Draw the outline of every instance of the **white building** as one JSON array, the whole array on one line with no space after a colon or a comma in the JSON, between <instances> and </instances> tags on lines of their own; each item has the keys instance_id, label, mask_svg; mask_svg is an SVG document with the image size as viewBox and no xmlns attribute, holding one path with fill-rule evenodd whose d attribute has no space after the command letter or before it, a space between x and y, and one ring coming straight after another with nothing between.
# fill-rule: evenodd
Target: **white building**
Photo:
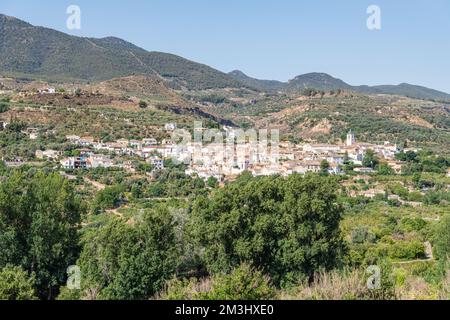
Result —
<instances>
[{"instance_id":1,"label":"white building","mask_svg":"<svg viewBox=\"0 0 450 320\"><path fill-rule=\"evenodd\" d=\"M62 154L62 152L61 151L49 150L41 151L43 150L37 150L35 153L36 158L41 159L57 160Z\"/></svg>"},{"instance_id":2,"label":"white building","mask_svg":"<svg viewBox=\"0 0 450 320\"><path fill-rule=\"evenodd\" d=\"M154 156L150 158L146 161L149 163L153 166L155 170L163 170L164 168L164 160L158 157Z\"/></svg>"},{"instance_id":3,"label":"white building","mask_svg":"<svg viewBox=\"0 0 450 320\"><path fill-rule=\"evenodd\" d=\"M146 138L142 140L142 145L145 146L153 146L158 144L157 140L154 138Z\"/></svg>"},{"instance_id":4,"label":"white building","mask_svg":"<svg viewBox=\"0 0 450 320\"><path fill-rule=\"evenodd\" d=\"M355 136L352 132L351 129L347 135L346 142L346 146L350 147L354 145L356 142Z\"/></svg>"},{"instance_id":5,"label":"white building","mask_svg":"<svg viewBox=\"0 0 450 320\"><path fill-rule=\"evenodd\" d=\"M164 127L166 131L175 131L173 130L177 129L177 124L175 123L169 123L165 124L165 127Z\"/></svg>"},{"instance_id":6,"label":"white building","mask_svg":"<svg viewBox=\"0 0 450 320\"><path fill-rule=\"evenodd\" d=\"M109 156L101 155L92 155L86 160L87 164L87 168L100 168L100 167L104 168L108 168L112 167L112 162Z\"/></svg>"}]
</instances>

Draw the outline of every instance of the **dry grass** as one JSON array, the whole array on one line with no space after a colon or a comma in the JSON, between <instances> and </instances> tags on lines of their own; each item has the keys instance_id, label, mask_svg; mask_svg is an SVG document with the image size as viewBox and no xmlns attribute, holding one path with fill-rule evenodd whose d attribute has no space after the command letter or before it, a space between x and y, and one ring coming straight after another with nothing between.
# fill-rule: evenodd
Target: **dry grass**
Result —
<instances>
[{"instance_id":1,"label":"dry grass","mask_svg":"<svg viewBox=\"0 0 450 320\"><path fill-rule=\"evenodd\" d=\"M340 272L334 271L327 273L320 273L316 275L313 283L301 286L287 293L281 293L280 298L284 300L344 300L365 299L369 294L369 290L366 285L364 279L364 275L360 270L356 270L349 272Z\"/></svg>"}]
</instances>

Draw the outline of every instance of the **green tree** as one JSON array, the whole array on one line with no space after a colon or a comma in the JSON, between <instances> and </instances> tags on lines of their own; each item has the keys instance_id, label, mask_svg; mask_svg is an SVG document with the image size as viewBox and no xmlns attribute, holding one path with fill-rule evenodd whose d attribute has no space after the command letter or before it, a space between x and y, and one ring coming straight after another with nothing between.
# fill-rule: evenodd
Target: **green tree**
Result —
<instances>
[{"instance_id":1,"label":"green tree","mask_svg":"<svg viewBox=\"0 0 450 320\"><path fill-rule=\"evenodd\" d=\"M29 276L27 272L20 267L8 265L0 270L0 300L35 300L36 296L34 287L35 285L35 279L34 275Z\"/></svg>"},{"instance_id":2,"label":"green tree","mask_svg":"<svg viewBox=\"0 0 450 320\"><path fill-rule=\"evenodd\" d=\"M243 262L261 270L272 278L276 284L297 282L305 278L311 278L316 270L322 269L330 269L338 265L344 248L339 226L342 210L338 204L335 192L338 188L336 182L330 177L292 175L287 178L278 177L238 178L236 182L216 191L208 197L198 197L193 206L192 217L190 225L193 236L200 246L205 247L204 260L209 270L214 273L221 272L229 272Z\"/></svg>"},{"instance_id":3,"label":"green tree","mask_svg":"<svg viewBox=\"0 0 450 320\"><path fill-rule=\"evenodd\" d=\"M434 254L437 259L444 261L450 259L450 214L445 214L439 224L437 225L433 239L434 249Z\"/></svg>"},{"instance_id":4,"label":"green tree","mask_svg":"<svg viewBox=\"0 0 450 320\"><path fill-rule=\"evenodd\" d=\"M395 174L395 172L388 164L384 163L383 163L379 165L378 164L377 170L379 175L391 175Z\"/></svg>"},{"instance_id":5,"label":"green tree","mask_svg":"<svg viewBox=\"0 0 450 320\"><path fill-rule=\"evenodd\" d=\"M0 103L0 113L3 113L9 110L9 105L7 103L1 102Z\"/></svg>"},{"instance_id":6,"label":"green tree","mask_svg":"<svg viewBox=\"0 0 450 320\"><path fill-rule=\"evenodd\" d=\"M0 268L9 264L20 266L25 270L35 274L37 293L40 298L53 299L57 294L58 288L65 280L67 267L74 264L79 252L77 231L79 227L82 209L79 198L77 199L69 182L57 174L47 174L39 173L31 177L17 172L0 184L0 253Z\"/></svg>"},{"instance_id":7,"label":"green tree","mask_svg":"<svg viewBox=\"0 0 450 320\"><path fill-rule=\"evenodd\" d=\"M101 299L117 299L124 300L149 298L161 289L166 281L173 276L178 263L179 255L174 234L173 217L166 208L158 208L157 209L140 213L134 223L128 223L124 220L115 219L106 225L89 231L83 237L83 249L78 263L82 273L82 292L97 292L92 296L82 298Z\"/></svg>"},{"instance_id":8,"label":"green tree","mask_svg":"<svg viewBox=\"0 0 450 320\"><path fill-rule=\"evenodd\" d=\"M368 149L365 154L363 158L362 165L365 167L369 167L373 169L378 165L379 161L373 150L369 149Z\"/></svg>"},{"instance_id":9,"label":"green tree","mask_svg":"<svg viewBox=\"0 0 450 320\"><path fill-rule=\"evenodd\" d=\"M148 106L147 102L142 100L139 102L139 107L143 109L147 108Z\"/></svg>"},{"instance_id":10,"label":"green tree","mask_svg":"<svg viewBox=\"0 0 450 320\"><path fill-rule=\"evenodd\" d=\"M125 188L120 185L115 185L117 186L108 187L103 190L99 191L93 201L92 207L92 211L97 214L104 210L111 209L115 208L120 202L124 198L124 194Z\"/></svg>"},{"instance_id":11,"label":"green tree","mask_svg":"<svg viewBox=\"0 0 450 320\"><path fill-rule=\"evenodd\" d=\"M421 183L421 173L419 172L415 172L413 175L412 179L413 185L414 183L415 188L420 188L421 184L420 181Z\"/></svg>"},{"instance_id":12,"label":"green tree","mask_svg":"<svg viewBox=\"0 0 450 320\"><path fill-rule=\"evenodd\" d=\"M328 171L330 167L330 165L327 160L322 160L320 164L321 174L324 175L328 175Z\"/></svg>"},{"instance_id":13,"label":"green tree","mask_svg":"<svg viewBox=\"0 0 450 320\"><path fill-rule=\"evenodd\" d=\"M211 188L216 188L219 184L218 180L214 177L213 178L212 176L207 179L207 185Z\"/></svg>"}]
</instances>

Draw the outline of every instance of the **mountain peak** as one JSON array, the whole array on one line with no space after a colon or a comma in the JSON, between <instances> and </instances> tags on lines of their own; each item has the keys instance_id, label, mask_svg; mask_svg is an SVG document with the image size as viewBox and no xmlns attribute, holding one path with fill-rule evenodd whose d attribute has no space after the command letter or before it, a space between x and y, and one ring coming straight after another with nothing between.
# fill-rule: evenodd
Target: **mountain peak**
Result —
<instances>
[{"instance_id":1,"label":"mountain peak","mask_svg":"<svg viewBox=\"0 0 450 320\"><path fill-rule=\"evenodd\" d=\"M307 88L312 88L320 90L348 89L352 86L339 79L335 78L330 75L325 73L315 72L310 73L304 74L297 76L293 79L289 81L287 87L289 91L299 90Z\"/></svg>"},{"instance_id":2,"label":"mountain peak","mask_svg":"<svg viewBox=\"0 0 450 320\"><path fill-rule=\"evenodd\" d=\"M4 27L5 25L8 26L28 27L32 26L32 25L24 21L14 17L3 14L0 13L0 28Z\"/></svg>"},{"instance_id":3,"label":"mountain peak","mask_svg":"<svg viewBox=\"0 0 450 320\"><path fill-rule=\"evenodd\" d=\"M245 73L239 70L234 70L228 73L231 75L240 76L242 76L248 77Z\"/></svg>"},{"instance_id":4,"label":"mountain peak","mask_svg":"<svg viewBox=\"0 0 450 320\"><path fill-rule=\"evenodd\" d=\"M167 80L171 87L181 89L202 89L232 87L242 87L241 83L224 73L207 66L171 54L156 52L149 52L117 37L108 37L100 39L74 36L47 28L37 27L15 18L0 14L0 73L7 75L21 75L31 78L39 78L51 81L79 80L90 81L100 81L133 75L155 76Z\"/></svg>"}]
</instances>

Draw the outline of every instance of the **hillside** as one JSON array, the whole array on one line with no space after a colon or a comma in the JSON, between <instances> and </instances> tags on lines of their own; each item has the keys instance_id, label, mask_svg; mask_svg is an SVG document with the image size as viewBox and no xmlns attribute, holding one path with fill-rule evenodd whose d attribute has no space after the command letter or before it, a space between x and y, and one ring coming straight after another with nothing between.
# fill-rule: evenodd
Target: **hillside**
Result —
<instances>
[{"instance_id":1,"label":"hillside","mask_svg":"<svg viewBox=\"0 0 450 320\"><path fill-rule=\"evenodd\" d=\"M235 79L248 86L249 87L262 91L269 91L267 92L283 90L285 87L285 83L279 81L273 80L261 80L250 77L241 71L237 70L232 71L228 74Z\"/></svg>"},{"instance_id":2,"label":"hillside","mask_svg":"<svg viewBox=\"0 0 450 320\"><path fill-rule=\"evenodd\" d=\"M409 83L404 83L397 85L386 85L374 86L370 87L368 86L364 86L354 87L354 90L359 92L366 93L378 93L385 94L402 95L408 97L422 99L427 99L445 101L450 101L450 96L449 94L432 89L420 86L408 84Z\"/></svg>"},{"instance_id":3,"label":"hillside","mask_svg":"<svg viewBox=\"0 0 450 320\"><path fill-rule=\"evenodd\" d=\"M18 19L0 14L0 73L7 75L25 76L32 78L44 78L50 80L76 80L99 81L136 74L161 78L168 81L174 88L202 89L228 87L239 87L241 84L225 74L207 66L193 62L175 55L158 52L149 52L123 40L111 37L99 39L75 37L51 29L34 26Z\"/></svg>"},{"instance_id":4,"label":"hillside","mask_svg":"<svg viewBox=\"0 0 450 320\"><path fill-rule=\"evenodd\" d=\"M412 98L445 101L450 101L450 94L421 86L404 83L397 85L387 85L369 86L365 85L357 86L353 86L340 79L331 76L325 73L309 73L298 76L286 82L282 82L274 80L261 80L249 77L241 71L236 70L229 73L230 76L248 86L261 91L273 92L274 91L283 91L292 94L297 94L308 88L325 91L337 90L338 89L368 94L383 94L400 95Z\"/></svg>"},{"instance_id":5,"label":"hillside","mask_svg":"<svg viewBox=\"0 0 450 320\"><path fill-rule=\"evenodd\" d=\"M326 90L347 89L351 89L351 86L341 80L324 73L307 73L309 74L300 75L289 81L286 87L286 91L294 91L298 92L306 88L313 88L319 90Z\"/></svg>"},{"instance_id":6,"label":"hillside","mask_svg":"<svg viewBox=\"0 0 450 320\"><path fill-rule=\"evenodd\" d=\"M407 141L414 145L433 148L437 150L443 149L450 150L450 104L435 102L399 96L387 95L358 93L343 90L324 94L318 93L309 97L300 94L278 95L264 95L248 92L240 95L239 100L233 99L234 93L221 92L220 96L224 102L217 105L204 105L206 111L230 120L239 125L246 128L278 128L283 137L297 140L327 142L339 142L351 128L360 141L375 142L391 141L401 143Z\"/></svg>"}]
</instances>

